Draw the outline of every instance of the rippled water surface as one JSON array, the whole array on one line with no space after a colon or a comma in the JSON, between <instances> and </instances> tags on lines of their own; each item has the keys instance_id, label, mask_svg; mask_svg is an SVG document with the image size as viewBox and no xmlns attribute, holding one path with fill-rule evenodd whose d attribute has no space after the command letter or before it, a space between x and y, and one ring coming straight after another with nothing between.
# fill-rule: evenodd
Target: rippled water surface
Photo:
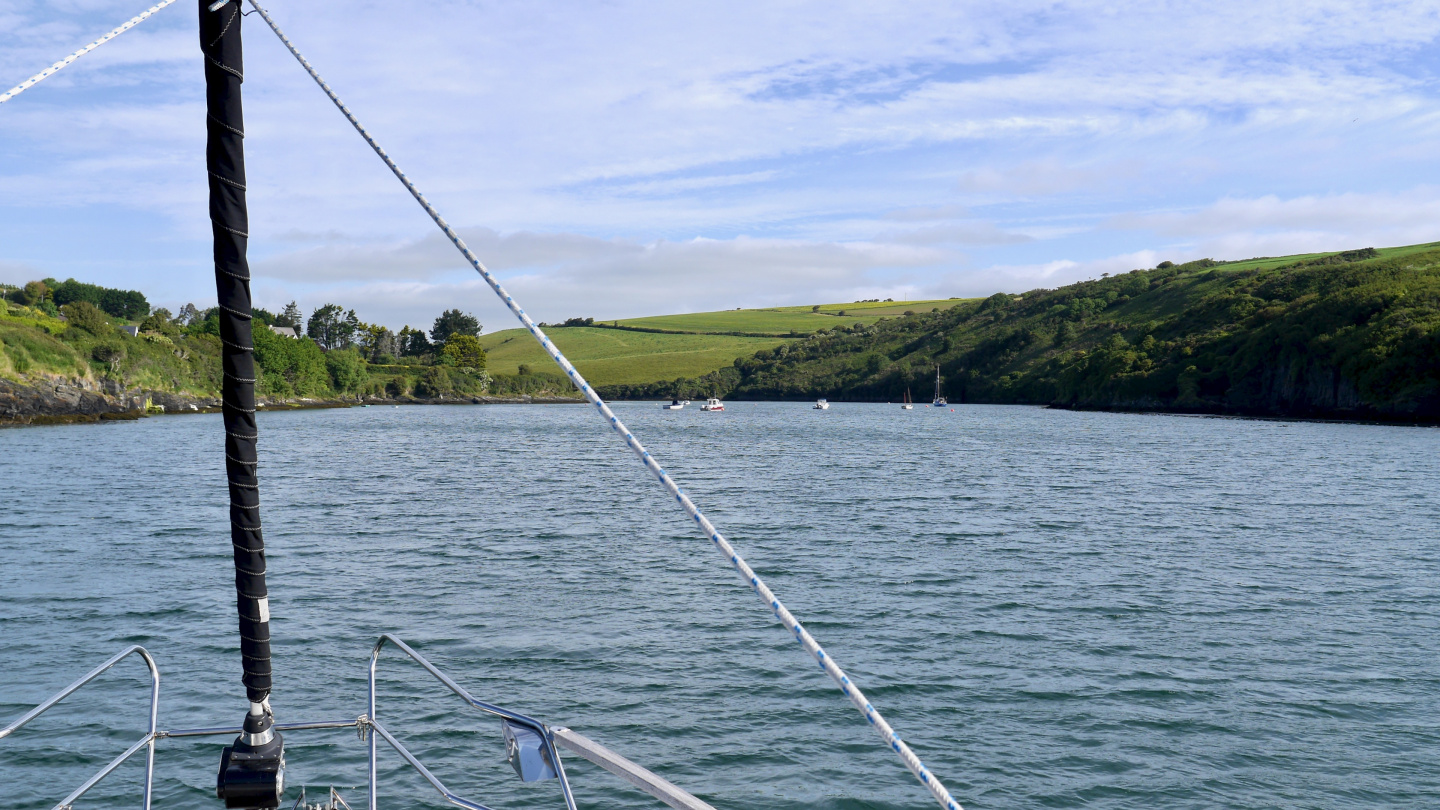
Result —
<instances>
[{"instance_id":1,"label":"rippled water surface","mask_svg":"<svg viewBox=\"0 0 1440 810\"><path fill-rule=\"evenodd\" d=\"M1440 431L1421 428L1078 413L1007 407L899 410L897 406L738 403L721 415L622 403L617 409L968 808L1440 807ZM477 695L593 737L726 810L746 808L926 808L931 800L591 411L578 405L376 408L262 415L261 474L276 646L274 705L282 721L354 717L364 711L364 665L378 632L396 631ZM185 415L124 424L0 430L0 719L7 722L127 644L145 644L162 669L161 727L235 725L243 715L218 417ZM0 805L47 808L140 734L146 709L141 665L128 662L0 745ZM562 807L554 783L520 784L504 764L500 733L399 657L383 657L379 716L456 791L497 808ZM363 799L364 749L351 730L290 734L290 780ZM159 743L157 807L211 807L220 738ZM582 808L656 808L654 801L574 757L567 760ZM382 807L441 807L438 797L392 753L382 754ZM77 807L137 806L139 761L120 770Z\"/></svg>"}]
</instances>

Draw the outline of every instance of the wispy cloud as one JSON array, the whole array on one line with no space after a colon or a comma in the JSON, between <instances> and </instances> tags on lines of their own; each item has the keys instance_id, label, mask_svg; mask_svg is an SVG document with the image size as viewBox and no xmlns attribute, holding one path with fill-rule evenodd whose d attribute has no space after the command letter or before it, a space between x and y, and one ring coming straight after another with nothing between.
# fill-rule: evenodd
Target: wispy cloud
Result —
<instances>
[{"instance_id":1,"label":"wispy cloud","mask_svg":"<svg viewBox=\"0 0 1440 810\"><path fill-rule=\"evenodd\" d=\"M1440 175L1440 96L1432 80L1440 7L1430 2L1209 3L955 2L653 4L631 0L558 10L552 4L461 4L420 1L337 17L323 5L291 4L274 10L289 34L479 253L547 318L584 312L597 317L853 297L978 294L1145 265L1151 258L1222 257L1434 239L1437 192L1414 179ZM61 277L109 263L115 242L68 234L114 233L156 264L206 276L202 89L193 10L175 6L0 109L0 260ZM247 18L246 113L253 256L266 296L350 300L373 320L402 319L475 289L458 257L255 17ZM125 0L70 0L0 4L0 74L17 82L135 13ZM131 262L102 280L151 279Z\"/></svg>"},{"instance_id":2,"label":"wispy cloud","mask_svg":"<svg viewBox=\"0 0 1440 810\"><path fill-rule=\"evenodd\" d=\"M1253 198L1226 198L1195 210L1122 215L1109 220L1109 227L1150 231L1175 240L1193 253L1228 258L1429 242L1440 239L1440 187L1424 186L1396 193L1351 193L1303 196L1286 199L1271 195Z\"/></svg>"},{"instance_id":3,"label":"wispy cloud","mask_svg":"<svg viewBox=\"0 0 1440 810\"><path fill-rule=\"evenodd\" d=\"M676 311L701 311L741 306L761 306L849 299L860 291L896 289L897 275L953 262L956 256L943 250L898 244L813 242L742 237L641 243L597 240L572 234L500 234L474 229L461 235L474 250L491 257L488 263L511 292L524 299L535 317L556 319L583 312L592 317L616 318ZM337 246L293 252L254 262L252 268L268 300L290 295L313 307L324 300L373 301L372 319L387 321L411 319L414 305L464 301L467 307L488 314L487 324L506 329L512 324L489 290L464 263L447 240L430 238L377 250Z\"/></svg>"}]
</instances>

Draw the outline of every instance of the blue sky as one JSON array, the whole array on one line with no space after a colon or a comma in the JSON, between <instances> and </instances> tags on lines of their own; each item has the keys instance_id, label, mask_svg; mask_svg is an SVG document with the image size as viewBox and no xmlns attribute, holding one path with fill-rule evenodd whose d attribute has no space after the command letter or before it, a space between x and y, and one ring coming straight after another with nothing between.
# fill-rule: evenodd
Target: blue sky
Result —
<instances>
[{"instance_id":1,"label":"blue sky","mask_svg":"<svg viewBox=\"0 0 1440 810\"><path fill-rule=\"evenodd\" d=\"M301 0L266 7L322 74L533 315L548 320L885 298L953 297L1053 286L1168 260L1231 258L1440 240L1440 6L1432 2L1194 3L923 2L605 3L486 2L324 3ZM203 158L203 84L193 2L181 1L0 108L0 282L67 277L146 291L156 305L212 302ZM255 15L245 21L247 146L256 300L261 306L345 304L373 323L426 323L453 305L480 314L487 331L512 325L491 295ZM149 0L0 1L0 85L11 86L145 8Z\"/></svg>"}]
</instances>

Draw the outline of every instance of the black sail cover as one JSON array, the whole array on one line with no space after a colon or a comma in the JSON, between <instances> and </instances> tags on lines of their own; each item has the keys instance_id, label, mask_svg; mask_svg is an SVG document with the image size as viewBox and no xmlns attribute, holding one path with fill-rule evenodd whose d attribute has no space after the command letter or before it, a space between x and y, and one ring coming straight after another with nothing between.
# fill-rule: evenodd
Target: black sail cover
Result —
<instances>
[{"instance_id":1,"label":"black sail cover","mask_svg":"<svg viewBox=\"0 0 1440 810\"><path fill-rule=\"evenodd\" d=\"M243 17L238 0L232 0L211 11L212 0L199 0L200 40L205 59L209 209L213 232L214 270L218 300L223 369L222 393L226 459L244 683L251 703L263 703L270 693L272 682L266 566L260 516L256 447L255 388L249 272L246 256L248 237L243 139L244 135L241 88L243 77L241 26Z\"/></svg>"}]
</instances>

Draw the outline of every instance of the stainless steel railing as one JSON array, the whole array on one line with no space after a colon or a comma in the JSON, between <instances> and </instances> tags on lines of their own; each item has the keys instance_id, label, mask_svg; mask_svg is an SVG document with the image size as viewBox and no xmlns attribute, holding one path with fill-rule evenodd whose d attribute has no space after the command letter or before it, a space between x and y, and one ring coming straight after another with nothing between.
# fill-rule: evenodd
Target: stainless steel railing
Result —
<instances>
[{"instance_id":1,"label":"stainless steel railing","mask_svg":"<svg viewBox=\"0 0 1440 810\"><path fill-rule=\"evenodd\" d=\"M369 736L369 810L377 810L377 772L376 736L380 736L451 803L472 810L491 810L485 806L456 796L376 720L376 668L380 653L387 643L394 646L419 664L433 676L471 707L532 730L540 735L558 778L568 810L576 810L573 795L550 730L542 723L534 719L476 699L421 655L391 633L381 635L373 649L369 669L369 714L365 721L376 733Z\"/></svg>"},{"instance_id":2,"label":"stainless steel railing","mask_svg":"<svg viewBox=\"0 0 1440 810\"><path fill-rule=\"evenodd\" d=\"M383 633L373 648L369 668L368 714L352 720L328 720L274 724L277 732L355 728L368 744L368 810L377 810L377 737L382 738L450 803L468 810L492 810L487 806L456 795L376 719L376 671L380 653L386 645L394 646L411 658L470 707L538 734L543 743L545 756L560 784L567 810L576 810L573 794L559 755L557 744L598 765L677 810L715 810L711 806L642 767L567 728L548 726L533 718L479 700L398 637ZM138 741L59 802L53 810L72 810L73 803L141 749L147 749L143 810L151 809L156 740L160 739L239 735L240 727L212 727L166 730L158 730L159 671L151 655L141 646L128 647L1 730L0 739L4 739L132 654L143 658L151 675L149 731Z\"/></svg>"},{"instance_id":3,"label":"stainless steel railing","mask_svg":"<svg viewBox=\"0 0 1440 810\"><path fill-rule=\"evenodd\" d=\"M160 676L153 658L143 647L136 645L125 649L24 715L0 731L0 739L7 737L69 696L132 654L139 655L147 665L151 678L151 693L149 717L149 730L142 738L70 794L56 806L56 810L70 810L72 803L141 749L147 749L143 804L144 810L150 810L151 805L155 750L154 743L157 735L158 702L160 683Z\"/></svg>"}]
</instances>

